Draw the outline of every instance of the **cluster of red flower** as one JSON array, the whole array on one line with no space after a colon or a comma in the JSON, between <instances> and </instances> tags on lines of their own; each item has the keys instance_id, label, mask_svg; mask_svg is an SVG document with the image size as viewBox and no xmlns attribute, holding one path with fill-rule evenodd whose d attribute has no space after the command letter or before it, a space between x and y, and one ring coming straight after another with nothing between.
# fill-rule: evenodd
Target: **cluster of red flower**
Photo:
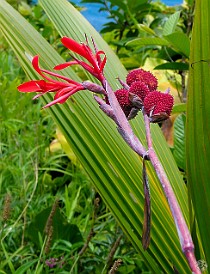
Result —
<instances>
[{"instance_id":1,"label":"cluster of red flower","mask_svg":"<svg viewBox=\"0 0 210 274\"><path fill-rule=\"evenodd\" d=\"M155 76L151 73L142 69L136 69L128 73L126 80L126 84L123 89L120 89L115 92L115 94L126 116L130 119L134 117L138 111L143 109L150 118L150 122L159 122L164 120L169 117L174 103L173 96L168 93L169 92L163 93L157 91L158 82Z\"/></svg>"}]
</instances>

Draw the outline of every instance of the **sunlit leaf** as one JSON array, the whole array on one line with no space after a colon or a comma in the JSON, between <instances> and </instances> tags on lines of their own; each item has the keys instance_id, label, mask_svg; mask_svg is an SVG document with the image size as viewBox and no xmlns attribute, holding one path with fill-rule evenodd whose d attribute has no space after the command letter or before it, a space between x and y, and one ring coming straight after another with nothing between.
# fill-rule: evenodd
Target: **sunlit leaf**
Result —
<instances>
[{"instance_id":1,"label":"sunlit leaf","mask_svg":"<svg viewBox=\"0 0 210 274\"><path fill-rule=\"evenodd\" d=\"M165 24L163 28L163 35L165 36L171 34L175 31L176 26L180 17L180 13L182 12L178 11L176 12L169 17Z\"/></svg>"},{"instance_id":2,"label":"sunlit leaf","mask_svg":"<svg viewBox=\"0 0 210 274\"><path fill-rule=\"evenodd\" d=\"M127 43L126 45L129 46L138 46L149 45L153 45L168 46L169 44L166 39L149 37L147 38L138 38L128 42Z\"/></svg>"},{"instance_id":3,"label":"sunlit leaf","mask_svg":"<svg viewBox=\"0 0 210 274\"><path fill-rule=\"evenodd\" d=\"M189 57L190 51L190 40L188 36L184 33L180 32L175 32L169 35L163 37L171 44L172 48L173 47L177 50L183 54L187 57Z\"/></svg>"}]
</instances>

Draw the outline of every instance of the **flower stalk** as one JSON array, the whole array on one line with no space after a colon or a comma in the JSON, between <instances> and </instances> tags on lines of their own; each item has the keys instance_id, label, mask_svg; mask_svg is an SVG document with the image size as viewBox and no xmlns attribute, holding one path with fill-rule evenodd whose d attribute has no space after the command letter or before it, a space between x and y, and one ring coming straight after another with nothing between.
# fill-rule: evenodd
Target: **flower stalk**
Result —
<instances>
[{"instance_id":1,"label":"flower stalk","mask_svg":"<svg viewBox=\"0 0 210 274\"><path fill-rule=\"evenodd\" d=\"M150 122L148 117L144 112L144 119L146 134L148 149L147 154L148 152L148 157L156 172L167 200L172 213L176 227L180 242L182 250L186 258L193 273L197 274L201 273L196 260L194 253L194 245L188 228L177 200L170 183L165 172L161 163L154 149L152 144L152 140L150 128Z\"/></svg>"}]
</instances>

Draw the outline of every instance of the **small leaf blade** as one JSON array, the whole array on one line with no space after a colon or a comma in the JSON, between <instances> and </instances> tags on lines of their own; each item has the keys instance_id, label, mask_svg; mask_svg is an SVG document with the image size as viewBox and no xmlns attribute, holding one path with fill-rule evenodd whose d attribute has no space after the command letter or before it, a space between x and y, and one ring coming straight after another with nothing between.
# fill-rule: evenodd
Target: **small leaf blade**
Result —
<instances>
[{"instance_id":1,"label":"small leaf blade","mask_svg":"<svg viewBox=\"0 0 210 274\"><path fill-rule=\"evenodd\" d=\"M169 42L165 39L157 37L149 37L145 38L138 38L133 40L126 43L126 46L136 46L151 45L168 46L169 44Z\"/></svg>"},{"instance_id":2,"label":"small leaf blade","mask_svg":"<svg viewBox=\"0 0 210 274\"><path fill-rule=\"evenodd\" d=\"M174 148L173 153L176 161L179 167L180 168L185 171L186 169L186 163L185 144L185 131L186 117L184 114L180 114L175 120L174 125Z\"/></svg>"},{"instance_id":3,"label":"small leaf blade","mask_svg":"<svg viewBox=\"0 0 210 274\"><path fill-rule=\"evenodd\" d=\"M176 12L169 17L165 24L163 28L163 35L166 36L173 33L175 30L177 24L180 17L180 13L182 12L178 11Z\"/></svg>"}]
</instances>

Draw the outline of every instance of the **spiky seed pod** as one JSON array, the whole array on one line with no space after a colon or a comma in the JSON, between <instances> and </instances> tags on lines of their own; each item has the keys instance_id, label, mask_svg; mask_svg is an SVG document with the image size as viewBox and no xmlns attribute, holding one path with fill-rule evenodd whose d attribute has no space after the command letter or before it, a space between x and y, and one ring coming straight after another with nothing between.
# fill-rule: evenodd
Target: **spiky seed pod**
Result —
<instances>
[{"instance_id":1,"label":"spiky seed pod","mask_svg":"<svg viewBox=\"0 0 210 274\"><path fill-rule=\"evenodd\" d=\"M3 214L3 222L5 222L9 219L11 210L11 198L10 194L6 194L4 201Z\"/></svg>"},{"instance_id":2,"label":"spiky seed pod","mask_svg":"<svg viewBox=\"0 0 210 274\"><path fill-rule=\"evenodd\" d=\"M45 228L45 233L48 234L50 229L51 229L51 227L53 224L53 218L56 212L57 206L58 208L58 202L60 202L56 199L52 207L52 209L46 223Z\"/></svg>"},{"instance_id":3,"label":"spiky seed pod","mask_svg":"<svg viewBox=\"0 0 210 274\"><path fill-rule=\"evenodd\" d=\"M53 237L53 230L54 230L52 225L49 229L47 237L47 239L45 247L45 254L48 254L50 249Z\"/></svg>"},{"instance_id":4,"label":"spiky seed pod","mask_svg":"<svg viewBox=\"0 0 210 274\"><path fill-rule=\"evenodd\" d=\"M116 91L115 90L115 95L122 109L126 116L127 118L132 108L132 104L129 98L129 91L125 89L120 89Z\"/></svg>"},{"instance_id":5,"label":"spiky seed pod","mask_svg":"<svg viewBox=\"0 0 210 274\"><path fill-rule=\"evenodd\" d=\"M157 79L156 78L151 72L143 70L144 69L136 69L129 72L126 79L126 82L130 87L133 82L140 81L147 85L150 91L153 91L157 89L158 83Z\"/></svg>"},{"instance_id":6,"label":"spiky seed pod","mask_svg":"<svg viewBox=\"0 0 210 274\"><path fill-rule=\"evenodd\" d=\"M109 272L109 274L113 274L117 272L118 269L121 265L123 261L120 259L119 259L115 261Z\"/></svg>"},{"instance_id":7,"label":"spiky seed pod","mask_svg":"<svg viewBox=\"0 0 210 274\"><path fill-rule=\"evenodd\" d=\"M145 97L144 102L144 110L146 114L150 117L150 121L154 123L157 123L165 120L170 116L173 106L174 100L173 96L167 93L163 93L156 91L152 92L151 92Z\"/></svg>"},{"instance_id":8,"label":"spiky seed pod","mask_svg":"<svg viewBox=\"0 0 210 274\"><path fill-rule=\"evenodd\" d=\"M139 97L142 101L143 103L145 96L146 98L146 96L150 91L147 85L145 84L141 81L135 81L137 82L133 82L130 87L129 92L133 94L138 95Z\"/></svg>"}]
</instances>

